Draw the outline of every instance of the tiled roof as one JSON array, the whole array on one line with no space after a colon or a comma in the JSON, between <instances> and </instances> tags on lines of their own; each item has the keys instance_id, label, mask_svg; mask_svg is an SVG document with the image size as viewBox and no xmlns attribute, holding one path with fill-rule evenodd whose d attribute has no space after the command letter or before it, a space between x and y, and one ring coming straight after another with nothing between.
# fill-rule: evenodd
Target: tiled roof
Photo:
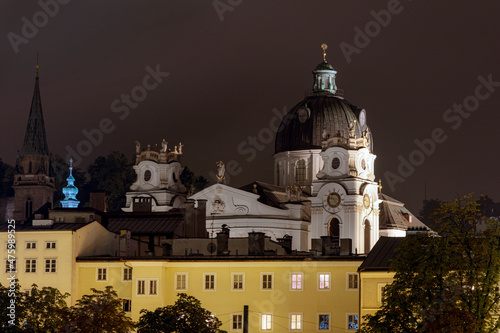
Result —
<instances>
[{"instance_id":1,"label":"tiled roof","mask_svg":"<svg viewBox=\"0 0 500 333\"><path fill-rule=\"evenodd\" d=\"M381 237L369 253L367 257L364 261L359 267L358 271L377 270L388 271L390 266L390 261L395 255L395 250L400 246L405 237Z\"/></svg>"},{"instance_id":2,"label":"tiled roof","mask_svg":"<svg viewBox=\"0 0 500 333\"><path fill-rule=\"evenodd\" d=\"M92 222L80 223L62 223L56 222L51 225L43 226L34 226L30 223L20 224L22 223L15 223L15 232L30 231L75 231L83 227ZM0 232L6 232L8 229L8 224L6 220L0 224Z\"/></svg>"},{"instance_id":3,"label":"tiled roof","mask_svg":"<svg viewBox=\"0 0 500 333\"><path fill-rule=\"evenodd\" d=\"M384 194L380 193L379 197L382 201L379 207L380 211L379 220L379 225L381 230L386 229L395 229L405 230L409 228L424 228L428 229L428 227L416 217L407 209L405 208L403 203ZM407 217L411 217L411 222L409 221Z\"/></svg>"},{"instance_id":4,"label":"tiled roof","mask_svg":"<svg viewBox=\"0 0 500 333\"><path fill-rule=\"evenodd\" d=\"M174 213L150 213L146 214L142 213L138 214L131 213L110 215L106 216L107 224L104 220L103 225L107 225L107 229L112 232L118 232L123 229L131 230L132 234L139 235L164 234L172 234L184 219L184 216L179 210Z\"/></svg>"}]
</instances>

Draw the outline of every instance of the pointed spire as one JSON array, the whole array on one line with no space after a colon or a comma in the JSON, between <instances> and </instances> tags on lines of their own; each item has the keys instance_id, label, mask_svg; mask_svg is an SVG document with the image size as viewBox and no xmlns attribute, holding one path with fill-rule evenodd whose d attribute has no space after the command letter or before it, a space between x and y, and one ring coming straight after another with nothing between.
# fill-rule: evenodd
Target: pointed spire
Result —
<instances>
[{"instance_id":1,"label":"pointed spire","mask_svg":"<svg viewBox=\"0 0 500 333\"><path fill-rule=\"evenodd\" d=\"M36 72L35 85L33 97L29 116L23 146L21 150L21 155L49 155L49 153L44 124L43 116L40 93L38 72L39 68L38 59L38 51L37 53L37 59Z\"/></svg>"},{"instance_id":2,"label":"pointed spire","mask_svg":"<svg viewBox=\"0 0 500 333\"><path fill-rule=\"evenodd\" d=\"M75 179L72 175L72 171L73 169L72 165L73 159L71 158L70 160L69 175L67 179L66 178L68 185L62 189L63 193L65 197L65 199L61 201L63 208L77 208L79 204L79 202L76 198L76 194L77 195L79 191L77 187L74 184Z\"/></svg>"}]
</instances>

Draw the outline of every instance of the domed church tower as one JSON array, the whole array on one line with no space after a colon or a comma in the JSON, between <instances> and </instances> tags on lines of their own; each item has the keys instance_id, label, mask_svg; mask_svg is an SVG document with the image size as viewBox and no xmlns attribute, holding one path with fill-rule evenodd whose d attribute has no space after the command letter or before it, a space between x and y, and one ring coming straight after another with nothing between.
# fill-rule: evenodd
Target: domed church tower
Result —
<instances>
[{"instance_id":1,"label":"domed church tower","mask_svg":"<svg viewBox=\"0 0 500 333\"><path fill-rule=\"evenodd\" d=\"M310 237L332 236L335 241L346 238L351 239L353 252L368 253L379 237L378 185L375 181L374 162L376 157L373 153L373 138L367 123L366 110L357 107L347 101L339 94L335 81L337 71L326 61L326 45L322 44L323 60L313 71L313 90L307 97L291 109L282 121L276 137L274 161L275 167L275 183L280 186L296 185L311 194L311 230Z\"/></svg>"}]
</instances>

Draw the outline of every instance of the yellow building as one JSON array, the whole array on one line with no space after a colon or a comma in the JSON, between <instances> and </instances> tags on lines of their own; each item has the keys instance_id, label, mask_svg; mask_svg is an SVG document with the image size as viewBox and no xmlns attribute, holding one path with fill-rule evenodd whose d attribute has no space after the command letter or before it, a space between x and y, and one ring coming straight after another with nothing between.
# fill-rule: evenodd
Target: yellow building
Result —
<instances>
[{"instance_id":1,"label":"yellow building","mask_svg":"<svg viewBox=\"0 0 500 333\"><path fill-rule=\"evenodd\" d=\"M79 277L78 297L90 293L91 287L101 290L109 285L113 286L119 296L124 299L124 308L135 322L139 319L141 309L151 310L174 303L178 293L186 293L200 299L203 307L209 310L223 322L222 329L232 332L243 332L244 307L248 306L248 316L249 332L343 332L356 331L358 323L359 300L358 277L357 269L366 256L355 255L315 256L306 253L263 255L251 255L239 253L241 255L202 255L185 255L166 257L77 257L77 273Z\"/></svg>"},{"instance_id":2,"label":"yellow building","mask_svg":"<svg viewBox=\"0 0 500 333\"><path fill-rule=\"evenodd\" d=\"M381 237L359 268L360 291L360 325L363 321L363 316L370 314L371 315L375 314L380 308L382 304L382 299L384 287L393 282L394 272L389 271L390 265L390 260L394 257L396 248L402 243L403 237Z\"/></svg>"},{"instance_id":3,"label":"yellow building","mask_svg":"<svg viewBox=\"0 0 500 333\"><path fill-rule=\"evenodd\" d=\"M7 281L7 277L15 275L19 282L23 291L31 289L32 284L36 284L40 287L49 286L59 289L62 293L70 293L71 297L67 301L68 305L73 305L77 299L76 297L79 283L75 268L77 256L92 255L114 254L119 235L107 231L99 222L75 223L56 223L52 220L34 220L32 224L22 224L10 219L8 223L0 225L0 243L3 248L2 255L3 262L2 281Z\"/></svg>"}]
</instances>

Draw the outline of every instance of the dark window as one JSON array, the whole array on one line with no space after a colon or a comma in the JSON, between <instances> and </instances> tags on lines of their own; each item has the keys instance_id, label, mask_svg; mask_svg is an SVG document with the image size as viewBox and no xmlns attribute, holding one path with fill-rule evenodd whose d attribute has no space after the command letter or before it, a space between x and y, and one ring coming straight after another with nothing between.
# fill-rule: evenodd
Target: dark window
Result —
<instances>
[{"instance_id":1,"label":"dark window","mask_svg":"<svg viewBox=\"0 0 500 333\"><path fill-rule=\"evenodd\" d=\"M371 226L369 221L367 220L365 220L364 227L364 239L365 253L368 253L370 249L371 245L370 239L371 231Z\"/></svg>"},{"instance_id":2,"label":"dark window","mask_svg":"<svg viewBox=\"0 0 500 333\"><path fill-rule=\"evenodd\" d=\"M336 242L338 243L340 239L340 223L338 219L337 218L333 218L330 220L329 227L329 235L334 238L334 242Z\"/></svg>"},{"instance_id":3,"label":"dark window","mask_svg":"<svg viewBox=\"0 0 500 333\"><path fill-rule=\"evenodd\" d=\"M144 179L145 181L149 181L151 179L151 175L152 175L150 170L146 170L144 174Z\"/></svg>"},{"instance_id":4,"label":"dark window","mask_svg":"<svg viewBox=\"0 0 500 333\"><path fill-rule=\"evenodd\" d=\"M340 159L336 157L334 159L333 157L332 164L332 168L334 169L338 169L340 165Z\"/></svg>"}]
</instances>

